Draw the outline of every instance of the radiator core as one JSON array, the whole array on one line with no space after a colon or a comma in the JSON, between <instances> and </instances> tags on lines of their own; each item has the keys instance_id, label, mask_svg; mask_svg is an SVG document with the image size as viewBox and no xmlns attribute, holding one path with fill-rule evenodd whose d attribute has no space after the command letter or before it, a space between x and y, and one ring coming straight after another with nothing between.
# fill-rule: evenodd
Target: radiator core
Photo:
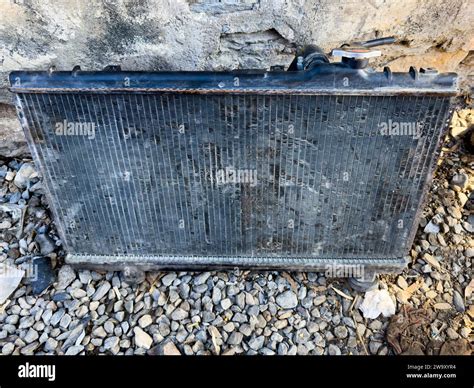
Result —
<instances>
[{"instance_id":1,"label":"radiator core","mask_svg":"<svg viewBox=\"0 0 474 388\"><path fill-rule=\"evenodd\" d=\"M219 79L208 80L213 86L171 88L142 86L139 79L130 89L100 83L93 77L82 76L80 85L73 84L75 75L67 74L66 81L48 82L46 74L41 86L27 73L15 76L28 79L15 88L19 115L35 159L42 172L57 225L71 261L116 263L129 261L167 266L234 265L307 268L320 266L322 262L400 265L412 243L421 204L435 165L450 109L450 90L439 92L431 80L427 91L413 81L412 90L378 89L361 86L353 91L316 90L317 79L304 90L289 83L285 88L270 84L266 89L241 86L220 91ZM117 82L128 75L119 73L106 82Z\"/></svg>"}]
</instances>

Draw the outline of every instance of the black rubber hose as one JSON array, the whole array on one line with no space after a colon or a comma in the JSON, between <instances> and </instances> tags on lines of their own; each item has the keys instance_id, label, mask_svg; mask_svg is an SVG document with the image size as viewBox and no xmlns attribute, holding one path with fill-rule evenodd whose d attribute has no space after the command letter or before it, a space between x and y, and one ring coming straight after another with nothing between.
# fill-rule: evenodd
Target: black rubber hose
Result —
<instances>
[{"instance_id":1,"label":"black rubber hose","mask_svg":"<svg viewBox=\"0 0 474 388\"><path fill-rule=\"evenodd\" d=\"M317 46L313 45L306 45L300 50L298 52L290 65L287 70L290 71L294 71L298 70L297 66L297 62L299 55L304 58L305 69L312 65L315 65L319 63L329 63L329 60L326 55L322 50L322 49ZM307 60L310 59L310 61Z\"/></svg>"},{"instance_id":2,"label":"black rubber hose","mask_svg":"<svg viewBox=\"0 0 474 388\"><path fill-rule=\"evenodd\" d=\"M364 47L372 47L389 44L392 44L396 42L396 39L393 37L383 37L385 38L380 38L367 41L363 42L361 42L361 45Z\"/></svg>"}]
</instances>

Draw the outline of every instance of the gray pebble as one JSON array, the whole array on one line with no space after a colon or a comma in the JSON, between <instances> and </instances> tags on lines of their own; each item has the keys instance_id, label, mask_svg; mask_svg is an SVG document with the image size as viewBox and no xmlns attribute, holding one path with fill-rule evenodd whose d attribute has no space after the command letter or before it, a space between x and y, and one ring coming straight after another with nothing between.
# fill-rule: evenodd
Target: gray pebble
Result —
<instances>
[{"instance_id":1,"label":"gray pebble","mask_svg":"<svg viewBox=\"0 0 474 388\"><path fill-rule=\"evenodd\" d=\"M65 354L65 355L72 356L77 355L84 350L84 346L79 345L75 345L68 348Z\"/></svg>"},{"instance_id":2,"label":"gray pebble","mask_svg":"<svg viewBox=\"0 0 474 388\"><path fill-rule=\"evenodd\" d=\"M221 301L222 295L222 293L220 289L221 288L215 287L212 290L212 303L217 304Z\"/></svg>"},{"instance_id":3,"label":"gray pebble","mask_svg":"<svg viewBox=\"0 0 474 388\"><path fill-rule=\"evenodd\" d=\"M119 337L114 336L106 339L105 340L103 344L105 350L110 350L118 346L120 340Z\"/></svg>"},{"instance_id":4,"label":"gray pebble","mask_svg":"<svg viewBox=\"0 0 474 388\"><path fill-rule=\"evenodd\" d=\"M328 348L328 354L333 356L336 355L341 355L341 351L338 346L334 345L335 344L330 344Z\"/></svg>"},{"instance_id":5,"label":"gray pebble","mask_svg":"<svg viewBox=\"0 0 474 388\"><path fill-rule=\"evenodd\" d=\"M309 332L304 328L297 330L296 334L295 335L295 342L298 344L304 344L309 340L310 336Z\"/></svg>"},{"instance_id":6,"label":"gray pebble","mask_svg":"<svg viewBox=\"0 0 474 388\"><path fill-rule=\"evenodd\" d=\"M276 296L276 303L281 307L285 309L291 309L296 307L298 303L298 301L297 297L293 291L289 290L288 290Z\"/></svg>"},{"instance_id":7,"label":"gray pebble","mask_svg":"<svg viewBox=\"0 0 474 388\"><path fill-rule=\"evenodd\" d=\"M58 273L58 280L55 288L58 290L63 290L68 286L76 279L76 275L72 267L68 265L63 265L60 269Z\"/></svg>"},{"instance_id":8,"label":"gray pebble","mask_svg":"<svg viewBox=\"0 0 474 388\"><path fill-rule=\"evenodd\" d=\"M262 348L264 344L265 337L263 336L259 336L251 339L248 343L249 347L254 350L256 351Z\"/></svg>"},{"instance_id":9,"label":"gray pebble","mask_svg":"<svg viewBox=\"0 0 474 388\"><path fill-rule=\"evenodd\" d=\"M38 342L34 342L32 343L27 345L22 348L21 347L20 353L23 355L33 355L35 351L39 346L39 344Z\"/></svg>"},{"instance_id":10,"label":"gray pebble","mask_svg":"<svg viewBox=\"0 0 474 388\"><path fill-rule=\"evenodd\" d=\"M283 342L278 345L277 354L280 355L287 355L288 353L289 346L285 343Z\"/></svg>"},{"instance_id":11,"label":"gray pebble","mask_svg":"<svg viewBox=\"0 0 474 388\"><path fill-rule=\"evenodd\" d=\"M337 338L343 339L347 337L348 335L348 331L346 327L344 326L338 326L334 329L334 333Z\"/></svg>"},{"instance_id":12,"label":"gray pebble","mask_svg":"<svg viewBox=\"0 0 474 388\"><path fill-rule=\"evenodd\" d=\"M223 310L225 310L229 309L232 305L232 303L230 299L228 298L224 299L220 302L220 304Z\"/></svg>"},{"instance_id":13,"label":"gray pebble","mask_svg":"<svg viewBox=\"0 0 474 388\"><path fill-rule=\"evenodd\" d=\"M253 331L249 324L242 324L239 329L239 330L243 335L247 337L251 335Z\"/></svg>"},{"instance_id":14,"label":"gray pebble","mask_svg":"<svg viewBox=\"0 0 474 388\"><path fill-rule=\"evenodd\" d=\"M314 306L319 306L325 302L326 302L326 296L324 295L319 295L314 298L313 303Z\"/></svg>"},{"instance_id":15,"label":"gray pebble","mask_svg":"<svg viewBox=\"0 0 474 388\"><path fill-rule=\"evenodd\" d=\"M166 337L170 334L171 330L169 325L165 323L160 323L158 326L158 330L160 334L164 337Z\"/></svg>"},{"instance_id":16,"label":"gray pebble","mask_svg":"<svg viewBox=\"0 0 474 388\"><path fill-rule=\"evenodd\" d=\"M49 235L45 234L37 234L35 240L35 241L38 245L40 249L40 253L45 256L48 255L54 251L56 247L55 242Z\"/></svg>"},{"instance_id":17,"label":"gray pebble","mask_svg":"<svg viewBox=\"0 0 474 388\"><path fill-rule=\"evenodd\" d=\"M25 329L31 327L35 322L35 320L33 316L27 316L20 319L19 329Z\"/></svg>"},{"instance_id":18,"label":"gray pebble","mask_svg":"<svg viewBox=\"0 0 474 388\"><path fill-rule=\"evenodd\" d=\"M70 346L74 345L78 345L78 343L85 335L85 333L83 325L79 325L72 330L66 333L67 337L62 346L62 349L65 350L69 348Z\"/></svg>"},{"instance_id":19,"label":"gray pebble","mask_svg":"<svg viewBox=\"0 0 474 388\"><path fill-rule=\"evenodd\" d=\"M161 280L162 284L167 287L169 287L177 277L176 273L168 273L168 274L164 276Z\"/></svg>"},{"instance_id":20,"label":"gray pebble","mask_svg":"<svg viewBox=\"0 0 474 388\"><path fill-rule=\"evenodd\" d=\"M15 346L13 343L9 342L8 342L4 344L2 348L2 355L9 355L13 353Z\"/></svg>"},{"instance_id":21,"label":"gray pebble","mask_svg":"<svg viewBox=\"0 0 474 388\"><path fill-rule=\"evenodd\" d=\"M369 349L370 353L376 355L378 351L382 344L381 342L372 340L372 341L369 342Z\"/></svg>"},{"instance_id":22,"label":"gray pebble","mask_svg":"<svg viewBox=\"0 0 474 388\"><path fill-rule=\"evenodd\" d=\"M210 276L210 273L208 272L204 272L199 274L194 278L194 285L198 286L204 284Z\"/></svg>"},{"instance_id":23,"label":"gray pebble","mask_svg":"<svg viewBox=\"0 0 474 388\"><path fill-rule=\"evenodd\" d=\"M108 281L104 281L97 289L92 297L93 302L94 301L98 301L102 299L109 291L111 288L111 286L109 282Z\"/></svg>"},{"instance_id":24,"label":"gray pebble","mask_svg":"<svg viewBox=\"0 0 474 388\"><path fill-rule=\"evenodd\" d=\"M142 329L147 327L153 323L153 320L151 316L147 314L145 315L143 315L138 321L139 326L142 328Z\"/></svg>"},{"instance_id":25,"label":"gray pebble","mask_svg":"<svg viewBox=\"0 0 474 388\"><path fill-rule=\"evenodd\" d=\"M233 332L230 336L227 341L228 344L233 345L238 345L242 342L243 338L243 334L239 332Z\"/></svg>"},{"instance_id":26,"label":"gray pebble","mask_svg":"<svg viewBox=\"0 0 474 388\"><path fill-rule=\"evenodd\" d=\"M48 338L44 344L44 347L45 351L49 352L53 352L57 349L58 343L58 341L53 338Z\"/></svg>"},{"instance_id":27,"label":"gray pebble","mask_svg":"<svg viewBox=\"0 0 474 388\"><path fill-rule=\"evenodd\" d=\"M453 296L453 302L457 311L462 313L463 311L464 313L465 309L464 299L459 292L455 290Z\"/></svg>"},{"instance_id":28,"label":"gray pebble","mask_svg":"<svg viewBox=\"0 0 474 388\"><path fill-rule=\"evenodd\" d=\"M90 271L88 270L82 270L78 272L79 278L82 284L86 285L90 283L92 280L92 276Z\"/></svg>"},{"instance_id":29,"label":"gray pebble","mask_svg":"<svg viewBox=\"0 0 474 388\"><path fill-rule=\"evenodd\" d=\"M109 320L105 322L103 327L106 332L110 334L112 334L114 330L115 326L113 322Z\"/></svg>"},{"instance_id":30,"label":"gray pebble","mask_svg":"<svg viewBox=\"0 0 474 388\"><path fill-rule=\"evenodd\" d=\"M59 323L59 326L63 328L63 329L67 329L72 320L71 316L68 314L64 314Z\"/></svg>"},{"instance_id":31,"label":"gray pebble","mask_svg":"<svg viewBox=\"0 0 474 388\"><path fill-rule=\"evenodd\" d=\"M103 327L99 326L92 331L92 335L93 335L100 338L105 338L107 335L107 333Z\"/></svg>"},{"instance_id":32,"label":"gray pebble","mask_svg":"<svg viewBox=\"0 0 474 388\"><path fill-rule=\"evenodd\" d=\"M188 316L188 312L181 308L177 308L172 312L171 317L174 321L180 321L187 318Z\"/></svg>"},{"instance_id":33,"label":"gray pebble","mask_svg":"<svg viewBox=\"0 0 474 388\"><path fill-rule=\"evenodd\" d=\"M35 341L39 338L39 336L38 332L31 328L30 328L23 339L27 344L31 343Z\"/></svg>"}]
</instances>

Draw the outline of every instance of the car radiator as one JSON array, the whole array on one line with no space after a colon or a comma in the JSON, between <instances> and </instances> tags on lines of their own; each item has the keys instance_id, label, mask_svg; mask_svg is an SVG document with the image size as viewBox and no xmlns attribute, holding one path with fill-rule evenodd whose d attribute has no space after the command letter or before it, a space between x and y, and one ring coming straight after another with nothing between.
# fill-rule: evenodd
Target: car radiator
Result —
<instances>
[{"instance_id":1,"label":"car radiator","mask_svg":"<svg viewBox=\"0 0 474 388\"><path fill-rule=\"evenodd\" d=\"M51 208L70 264L118 269L131 268L194 269L236 267L323 270L329 266L360 265L371 273L399 271L404 265L417 228L420 209L434 169L451 112L450 102L456 91L456 74L438 74L434 69L410 69L408 73L376 72L346 50L342 62L330 63L318 50L296 58L288 72L280 69L218 72L129 72L113 66L97 72L74 71L15 72L10 75L11 89L16 95L17 111L35 161L42 173Z\"/></svg>"}]
</instances>

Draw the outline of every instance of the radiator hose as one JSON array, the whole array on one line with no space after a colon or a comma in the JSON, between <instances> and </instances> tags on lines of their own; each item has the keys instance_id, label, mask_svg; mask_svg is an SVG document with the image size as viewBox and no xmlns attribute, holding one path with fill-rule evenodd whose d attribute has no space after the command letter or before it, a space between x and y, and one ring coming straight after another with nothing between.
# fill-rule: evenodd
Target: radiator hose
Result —
<instances>
[{"instance_id":1,"label":"radiator hose","mask_svg":"<svg viewBox=\"0 0 474 388\"><path fill-rule=\"evenodd\" d=\"M288 68L287 71L292 71L305 70L310 69L317 65L330 63L327 56L318 46L312 45L307 45L302 48L297 54Z\"/></svg>"}]
</instances>

